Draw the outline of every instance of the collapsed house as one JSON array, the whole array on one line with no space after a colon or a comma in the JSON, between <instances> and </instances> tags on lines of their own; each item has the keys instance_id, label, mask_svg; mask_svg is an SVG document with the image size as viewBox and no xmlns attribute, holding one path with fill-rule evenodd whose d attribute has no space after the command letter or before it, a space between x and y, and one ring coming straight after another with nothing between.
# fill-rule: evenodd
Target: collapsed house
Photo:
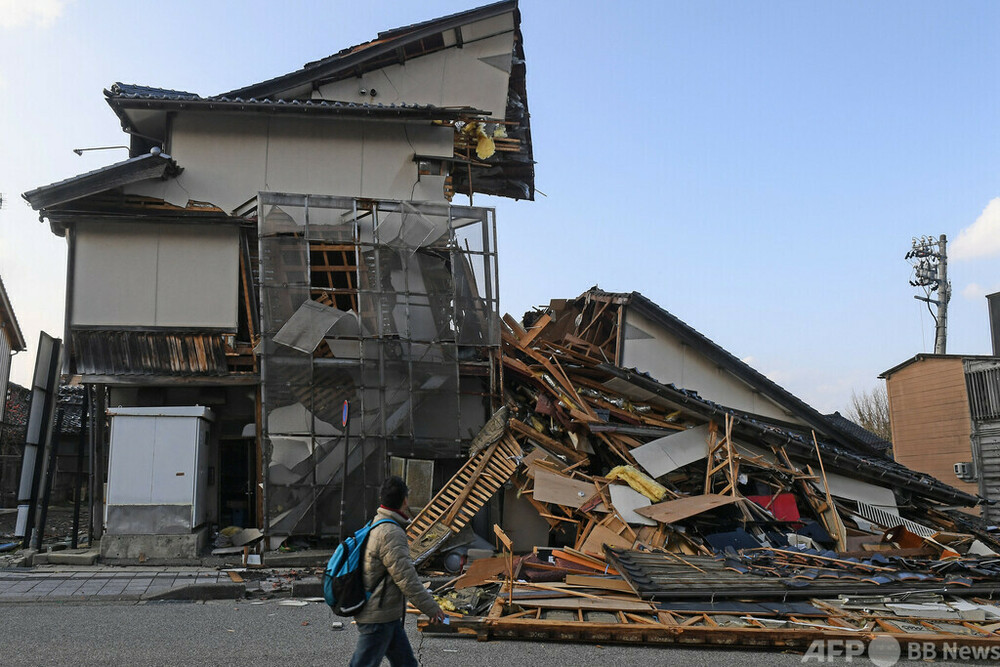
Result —
<instances>
[{"instance_id":1,"label":"collapsed house","mask_svg":"<svg viewBox=\"0 0 1000 667\"><path fill-rule=\"evenodd\" d=\"M1000 542L985 522L961 510L975 508L982 499L890 459L837 422L829 423L805 404L727 358L723 350L637 293L612 294L593 289L573 301L559 301L519 323L507 315L501 352L505 403L474 443L469 460L410 525L411 556L425 567L459 571L440 558L469 543L466 527L471 517L491 503L503 503L503 520L494 531L503 556L469 561L466 571L440 590L442 602L456 612L450 630L491 638L663 644L713 644L807 649L815 639L870 642L882 636L932 646L1000 647L1000 608L990 601L1000 590ZM734 408L620 364L637 357L628 340L669 347L680 337L689 344L677 347L689 369L715 366L714 380L724 373L734 400L751 398L736 389L749 385L784 412L781 419ZM645 319L640 336L633 328L637 319L625 309L636 308ZM422 622L423 630L443 630Z\"/></svg>"},{"instance_id":2,"label":"collapsed house","mask_svg":"<svg viewBox=\"0 0 1000 667\"><path fill-rule=\"evenodd\" d=\"M428 501L434 479L447 480L470 441L502 399L495 360L499 348L496 225L493 209L450 204L455 193L534 199L534 174L518 3L507 1L378 34L376 39L307 64L297 71L214 96L117 82L104 94L130 139L130 159L23 194L69 248L65 337L69 373L94 390L92 412L111 416L92 433L94 460L107 460L107 502L93 515L105 559L197 557L212 524L258 527L271 550L290 537L334 538L358 528L377 504L377 488L389 469L403 473Z\"/></svg>"}]
</instances>

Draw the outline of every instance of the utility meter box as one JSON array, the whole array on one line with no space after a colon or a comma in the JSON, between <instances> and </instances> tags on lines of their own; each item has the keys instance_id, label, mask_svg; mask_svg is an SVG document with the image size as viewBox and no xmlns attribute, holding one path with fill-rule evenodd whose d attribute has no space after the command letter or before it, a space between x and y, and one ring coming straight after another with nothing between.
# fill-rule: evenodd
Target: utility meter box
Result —
<instances>
[{"instance_id":1,"label":"utility meter box","mask_svg":"<svg viewBox=\"0 0 1000 667\"><path fill-rule=\"evenodd\" d=\"M111 420L111 434L105 520L108 535L189 535L207 521L208 441L210 425L214 418L210 409L202 406L171 407L115 408L107 410Z\"/></svg>"}]
</instances>

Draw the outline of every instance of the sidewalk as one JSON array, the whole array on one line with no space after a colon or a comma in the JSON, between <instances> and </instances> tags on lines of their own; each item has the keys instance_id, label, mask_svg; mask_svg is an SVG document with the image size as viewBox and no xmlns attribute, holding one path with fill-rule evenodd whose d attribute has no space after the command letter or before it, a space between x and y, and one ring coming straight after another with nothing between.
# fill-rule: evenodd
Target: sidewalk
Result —
<instances>
[{"instance_id":1,"label":"sidewalk","mask_svg":"<svg viewBox=\"0 0 1000 667\"><path fill-rule=\"evenodd\" d=\"M76 570L63 569L57 570L0 570L0 603L21 602L87 601L112 601L174 599L200 600L244 598L247 589L245 583L234 581L227 572L194 568L167 568L143 567L139 568L95 568Z\"/></svg>"}]
</instances>

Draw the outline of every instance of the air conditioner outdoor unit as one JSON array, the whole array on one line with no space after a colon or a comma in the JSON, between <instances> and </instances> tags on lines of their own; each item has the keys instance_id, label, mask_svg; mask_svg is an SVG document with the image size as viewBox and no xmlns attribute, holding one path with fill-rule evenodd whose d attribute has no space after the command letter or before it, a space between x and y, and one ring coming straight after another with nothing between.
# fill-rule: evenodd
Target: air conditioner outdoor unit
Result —
<instances>
[{"instance_id":1,"label":"air conditioner outdoor unit","mask_svg":"<svg viewBox=\"0 0 1000 667\"><path fill-rule=\"evenodd\" d=\"M973 463L969 462L959 462L954 464L954 471L956 476L963 481L974 481L976 477L975 469Z\"/></svg>"}]
</instances>

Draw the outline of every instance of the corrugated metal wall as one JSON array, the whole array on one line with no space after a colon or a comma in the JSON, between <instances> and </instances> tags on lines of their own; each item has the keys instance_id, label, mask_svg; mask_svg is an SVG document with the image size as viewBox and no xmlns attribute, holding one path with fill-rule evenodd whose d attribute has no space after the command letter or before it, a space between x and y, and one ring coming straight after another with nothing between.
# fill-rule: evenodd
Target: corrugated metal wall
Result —
<instances>
[{"instance_id":1,"label":"corrugated metal wall","mask_svg":"<svg viewBox=\"0 0 1000 667\"><path fill-rule=\"evenodd\" d=\"M1000 360L965 359L966 382L969 399L969 409L972 422L971 442L979 481L979 494L988 500L1000 501ZM989 521L1000 521L1000 506L985 505L983 512L984 516Z\"/></svg>"},{"instance_id":2,"label":"corrugated metal wall","mask_svg":"<svg viewBox=\"0 0 1000 667\"><path fill-rule=\"evenodd\" d=\"M0 422L4 421L5 413L4 415L8 383L11 359L11 346L5 331L0 330Z\"/></svg>"},{"instance_id":3,"label":"corrugated metal wall","mask_svg":"<svg viewBox=\"0 0 1000 667\"><path fill-rule=\"evenodd\" d=\"M979 467L980 493L988 500L1000 501L1000 420L976 422L974 437L974 448L979 454L977 463ZM984 510L984 514L988 521L995 522L1000 521L1000 506L988 504Z\"/></svg>"}]
</instances>

